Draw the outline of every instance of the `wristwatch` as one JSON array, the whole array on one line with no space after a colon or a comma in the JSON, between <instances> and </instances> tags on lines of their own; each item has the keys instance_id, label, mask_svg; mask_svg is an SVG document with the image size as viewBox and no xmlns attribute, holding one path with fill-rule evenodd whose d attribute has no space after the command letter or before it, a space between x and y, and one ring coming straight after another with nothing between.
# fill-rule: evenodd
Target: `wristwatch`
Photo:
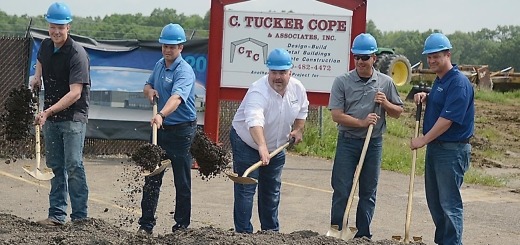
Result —
<instances>
[{"instance_id":1,"label":"wristwatch","mask_svg":"<svg viewBox=\"0 0 520 245\"><path fill-rule=\"evenodd\" d=\"M156 114L159 115L163 118L161 119L165 119L165 115L163 113L159 112Z\"/></svg>"}]
</instances>

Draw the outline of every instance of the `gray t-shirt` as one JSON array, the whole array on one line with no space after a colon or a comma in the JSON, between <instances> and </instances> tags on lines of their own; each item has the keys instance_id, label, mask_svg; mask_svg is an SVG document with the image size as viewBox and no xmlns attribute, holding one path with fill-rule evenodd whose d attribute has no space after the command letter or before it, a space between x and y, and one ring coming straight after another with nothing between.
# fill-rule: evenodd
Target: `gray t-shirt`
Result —
<instances>
[{"instance_id":1,"label":"gray t-shirt","mask_svg":"<svg viewBox=\"0 0 520 245\"><path fill-rule=\"evenodd\" d=\"M391 78L388 76L379 72L374 69L372 77L365 82L361 79L354 69L345 74L336 77L331 90L328 109L342 109L344 113L358 119L364 119L369 113L374 112L375 104L374 100L375 94L379 91L385 93L387 100L396 105L403 106L403 103ZM365 138L369 128L348 127L343 125L338 125L338 129L348 137L357 138ZM382 106L379 113L380 118L373 129L372 138L379 137L386 131L386 112Z\"/></svg>"}]
</instances>

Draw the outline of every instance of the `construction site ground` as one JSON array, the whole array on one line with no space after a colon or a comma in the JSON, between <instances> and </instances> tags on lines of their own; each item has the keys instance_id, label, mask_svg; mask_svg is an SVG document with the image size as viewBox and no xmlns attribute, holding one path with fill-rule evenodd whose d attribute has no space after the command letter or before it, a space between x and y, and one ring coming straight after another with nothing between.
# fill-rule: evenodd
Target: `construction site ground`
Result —
<instances>
[{"instance_id":1,"label":"construction site ground","mask_svg":"<svg viewBox=\"0 0 520 245\"><path fill-rule=\"evenodd\" d=\"M504 187L489 187L465 183L461 190L464 202L464 244L517 244L520 236L520 135L520 111L517 104L501 104L477 101L476 135L473 141L472 168L503 179L506 183ZM331 198L332 194L330 183L332 160L298 156L289 153L283 175L282 193L279 216L282 234L298 231L312 231L324 235L329 227ZM89 205L89 216L120 228L121 232L135 232L138 227L137 221L140 216L140 203L143 178L139 176L136 167L125 158L97 158L85 158L85 165L90 190ZM6 164L4 159L0 159L0 217L6 217L3 213L13 215L27 221L35 221L47 217L49 182L37 181L24 172L22 166L35 163L32 159L20 160ZM233 182L223 175L208 179L201 178L196 169L192 171L192 228L201 234L210 231L198 229L209 226L226 231L233 229ZM394 235L404 235L404 228L408 191L409 175L382 170L377 197L377 205L372 227L375 241L389 239ZM415 183L411 229L411 236L421 236L426 244L433 244L434 227L426 204L423 177L417 175ZM157 213L157 225L154 231L155 236L162 236L171 233L175 189L173 187L171 168L165 176ZM32 233L20 228L15 231L27 238L18 244L39 244L37 237L50 236L55 233ZM16 235L6 221L0 218L0 239L6 241ZM253 215L254 230L260 230L255 204ZM356 201L349 222L354 225ZM336 244L322 241L321 244Z\"/></svg>"},{"instance_id":2,"label":"construction site ground","mask_svg":"<svg viewBox=\"0 0 520 245\"><path fill-rule=\"evenodd\" d=\"M322 159L289 155L284 169L281 201L279 215L282 233L307 230L325 234L329 226L331 198L330 176L332 161ZM465 184L462 189L465 211L464 236L464 244L516 244L520 235L520 194L512 192L510 188L492 188ZM132 191L142 185L142 181L134 181L130 176L128 168L120 159L86 159L85 163L90 191L89 206L89 216L107 222L127 231L137 231L137 220L140 216L139 204L141 195ZM37 181L24 172L21 164L32 164L29 160L8 164L0 164L0 197L0 213L11 214L33 222L47 217L49 183ZM232 207L233 203L233 182L223 176L203 181L193 169L192 228L199 228L211 226L225 230L233 229ZM372 226L373 240L389 239L394 235L404 235L404 230L409 176L383 170L381 175L376 210ZM423 177L417 176L415 186L411 230L411 236L422 236L425 244L433 244L434 227L426 205ZM168 170L164 181L157 213L158 221L154 231L156 235L171 233L174 191L171 170ZM253 222L255 230L259 229L258 217L254 211ZM351 221L355 219L355 212L352 212ZM27 233L28 238L35 234Z\"/></svg>"}]
</instances>

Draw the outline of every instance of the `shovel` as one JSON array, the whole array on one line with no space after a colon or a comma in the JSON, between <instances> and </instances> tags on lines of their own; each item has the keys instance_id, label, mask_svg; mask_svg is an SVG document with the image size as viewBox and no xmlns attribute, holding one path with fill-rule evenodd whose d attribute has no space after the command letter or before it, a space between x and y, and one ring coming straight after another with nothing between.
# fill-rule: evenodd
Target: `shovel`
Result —
<instances>
[{"instance_id":1,"label":"shovel","mask_svg":"<svg viewBox=\"0 0 520 245\"><path fill-rule=\"evenodd\" d=\"M143 170L140 175L146 176L153 176L158 174L165 170L167 167L171 166L171 160L167 159L166 160L162 160L161 163L156 166L155 170L150 172L151 171ZM153 145L157 145L157 126L154 122L152 128L152 143ZM157 97L154 96L153 111L153 115L154 117L157 113L158 109L157 108Z\"/></svg>"},{"instance_id":2,"label":"shovel","mask_svg":"<svg viewBox=\"0 0 520 245\"><path fill-rule=\"evenodd\" d=\"M348 227L348 231L345 231L347 226L350 210L353 202L354 196L354 192L355 194L359 181L359 179L364 162L366 154L371 137L374 125L369 125L367 133L362 150L362 152L357 166L354 175L353 183L351 189L350 194L348 198L347 205L344 214L342 223L344 228L340 231L338 225L331 225L326 235L342 239L347 240L353 239L358 230L356 227ZM379 109L380 105L376 103L374 110L376 113Z\"/></svg>"},{"instance_id":3,"label":"shovel","mask_svg":"<svg viewBox=\"0 0 520 245\"><path fill-rule=\"evenodd\" d=\"M417 154L417 149L412 150L412 161L409 185L408 199L405 226L404 244L408 244L410 241L410 228L411 220L412 204L414 185L415 170L416 166ZM417 105L416 114L416 120L415 125L414 138L417 138L419 134L420 121L422 108L422 104L421 102ZM422 241L422 237L413 236L413 240L416 242ZM392 236L392 240L401 241L402 237L400 236Z\"/></svg>"},{"instance_id":4,"label":"shovel","mask_svg":"<svg viewBox=\"0 0 520 245\"><path fill-rule=\"evenodd\" d=\"M27 165L23 166L24 171L28 173L31 176L39 180L40 180L46 181L51 179L55 176L54 175L51 169L47 168L40 169L40 164L41 160L40 137L40 125L35 125L35 154L36 162L35 166L29 165ZM37 90L34 95L36 99L36 112L38 115L39 111L39 94Z\"/></svg>"},{"instance_id":5,"label":"shovel","mask_svg":"<svg viewBox=\"0 0 520 245\"><path fill-rule=\"evenodd\" d=\"M232 173L226 172L227 176L233 181L239 184L256 184L259 182L255 179L247 176L250 174L250 173L257 169L262 165L262 161L261 160L251 166L246 170L242 176L240 176L236 173ZM268 155L272 158L273 157L291 144L293 144L295 140L295 138L291 138L288 142L278 148L272 152Z\"/></svg>"}]
</instances>

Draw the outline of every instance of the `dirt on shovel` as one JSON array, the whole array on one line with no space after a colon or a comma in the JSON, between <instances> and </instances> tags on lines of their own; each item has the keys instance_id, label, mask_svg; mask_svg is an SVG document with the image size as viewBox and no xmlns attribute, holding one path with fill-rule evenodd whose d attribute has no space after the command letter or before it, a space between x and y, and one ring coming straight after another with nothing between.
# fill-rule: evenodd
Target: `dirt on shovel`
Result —
<instances>
[{"instance_id":1,"label":"dirt on shovel","mask_svg":"<svg viewBox=\"0 0 520 245\"><path fill-rule=\"evenodd\" d=\"M131 160L137 164L142 170L151 172L155 170L158 165L160 166L162 160L167 159L166 153L160 146L147 143L137 149L131 156Z\"/></svg>"}]
</instances>

